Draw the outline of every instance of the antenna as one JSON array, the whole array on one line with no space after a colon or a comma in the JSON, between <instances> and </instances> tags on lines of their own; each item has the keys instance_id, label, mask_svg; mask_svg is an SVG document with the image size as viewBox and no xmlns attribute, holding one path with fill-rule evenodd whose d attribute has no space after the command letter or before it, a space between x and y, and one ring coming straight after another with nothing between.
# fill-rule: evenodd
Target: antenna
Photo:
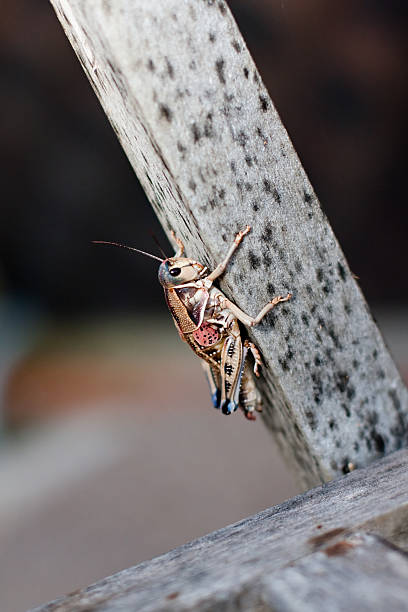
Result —
<instances>
[{"instance_id":1,"label":"antenna","mask_svg":"<svg viewBox=\"0 0 408 612\"><path fill-rule=\"evenodd\" d=\"M143 251L136 248L125 245L119 243L106 241L93 240L92 243L97 244L103 244L115 246L127 249L133 251L137 252L144 255L161 262L165 261L149 253Z\"/></svg>"}]
</instances>

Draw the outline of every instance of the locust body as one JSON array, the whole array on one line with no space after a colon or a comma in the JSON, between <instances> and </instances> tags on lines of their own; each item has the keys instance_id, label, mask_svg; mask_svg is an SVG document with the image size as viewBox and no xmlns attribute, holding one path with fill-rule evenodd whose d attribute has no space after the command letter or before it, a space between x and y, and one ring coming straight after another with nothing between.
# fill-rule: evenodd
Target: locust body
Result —
<instances>
[{"instance_id":1,"label":"locust body","mask_svg":"<svg viewBox=\"0 0 408 612\"><path fill-rule=\"evenodd\" d=\"M180 335L201 359L210 388L213 405L227 415L235 411L240 407L248 420L255 420L255 411L262 411L261 398L255 384L254 375L259 376L259 368L262 362L259 351L254 344L247 339L243 340L238 321L249 327L257 325L261 320L276 304L289 300L292 295L278 296L266 304L256 317L251 317L242 311L221 292L213 283L225 270L230 259L244 237L251 230L248 225L244 230L238 233L223 262L210 273L205 266L192 259L183 257L184 244L172 234L178 248L174 256L163 260L159 268L158 277L164 289L166 301ZM254 359L253 371L247 359L249 351Z\"/></svg>"}]
</instances>

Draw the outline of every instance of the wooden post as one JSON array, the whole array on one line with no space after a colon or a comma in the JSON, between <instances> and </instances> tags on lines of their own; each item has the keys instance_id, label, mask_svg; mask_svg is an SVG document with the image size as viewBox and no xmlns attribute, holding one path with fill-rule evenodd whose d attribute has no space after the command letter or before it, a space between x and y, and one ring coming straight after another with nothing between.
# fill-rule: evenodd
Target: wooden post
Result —
<instances>
[{"instance_id":1,"label":"wooden post","mask_svg":"<svg viewBox=\"0 0 408 612\"><path fill-rule=\"evenodd\" d=\"M166 230L174 229L187 245L187 253L212 267L221 260L237 231L250 223L253 232L246 237L221 283L222 289L244 310L253 315L277 293L293 292L292 302L279 307L249 334L263 353L265 365L261 384L265 403L264 420L303 483L309 486L336 477L407 444L407 393L289 139L225 1L220 0L50 0L153 207Z\"/></svg>"},{"instance_id":2,"label":"wooden post","mask_svg":"<svg viewBox=\"0 0 408 612\"><path fill-rule=\"evenodd\" d=\"M134 611L142 612L227 610L253 612L272 610L277 612L362 610L369 612L394 612L406 610L408 598L408 559L405 553L392 546L408 546L408 451L404 450L338 480L332 482L158 557L123 571L77 592L38 608L34 612L107 612ZM377 538L389 538L392 544Z\"/></svg>"}]
</instances>

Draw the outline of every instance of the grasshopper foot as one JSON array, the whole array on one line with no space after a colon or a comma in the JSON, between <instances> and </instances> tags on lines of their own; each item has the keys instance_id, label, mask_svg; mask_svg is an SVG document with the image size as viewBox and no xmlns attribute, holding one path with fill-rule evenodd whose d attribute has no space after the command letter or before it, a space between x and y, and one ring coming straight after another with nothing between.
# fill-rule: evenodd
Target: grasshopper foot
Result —
<instances>
[{"instance_id":1,"label":"grasshopper foot","mask_svg":"<svg viewBox=\"0 0 408 612\"><path fill-rule=\"evenodd\" d=\"M251 228L251 226L247 225L246 227L237 234L234 241L236 245L239 245L241 242L244 236L250 232Z\"/></svg>"},{"instance_id":2,"label":"grasshopper foot","mask_svg":"<svg viewBox=\"0 0 408 612\"><path fill-rule=\"evenodd\" d=\"M222 405L221 408L223 414L228 415L229 415L236 411L238 407L238 404L230 400L225 400Z\"/></svg>"}]
</instances>

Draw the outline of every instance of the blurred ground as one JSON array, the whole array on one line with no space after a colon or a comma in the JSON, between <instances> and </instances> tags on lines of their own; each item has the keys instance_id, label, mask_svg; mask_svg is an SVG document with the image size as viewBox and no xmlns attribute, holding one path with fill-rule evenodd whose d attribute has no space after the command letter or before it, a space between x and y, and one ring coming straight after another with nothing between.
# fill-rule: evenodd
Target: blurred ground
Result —
<instances>
[{"instance_id":1,"label":"blurred ground","mask_svg":"<svg viewBox=\"0 0 408 612\"><path fill-rule=\"evenodd\" d=\"M260 419L249 424L239 413L227 419L212 408L199 361L180 340L169 319L104 320L44 328L36 334L24 334L31 339L8 363L9 376L2 388L7 428L12 432L0 450L0 612L18 612L89 583L277 503L300 492ZM380 309L375 314L404 376L408 381L408 331L406 311L391 313ZM8 348L2 345L3 366Z\"/></svg>"},{"instance_id":2,"label":"blurred ground","mask_svg":"<svg viewBox=\"0 0 408 612\"><path fill-rule=\"evenodd\" d=\"M37 426L17 433L0 451L0 606L1 612L17 612L153 556L292 496L298 490L261 422L249 423L239 414L227 418L213 409L199 362L179 340L170 320L140 325L132 321L51 331L24 357L14 365L4 392L9 424L16 428L18 423L34 416ZM54 418L40 429L37 424L52 414Z\"/></svg>"}]
</instances>

